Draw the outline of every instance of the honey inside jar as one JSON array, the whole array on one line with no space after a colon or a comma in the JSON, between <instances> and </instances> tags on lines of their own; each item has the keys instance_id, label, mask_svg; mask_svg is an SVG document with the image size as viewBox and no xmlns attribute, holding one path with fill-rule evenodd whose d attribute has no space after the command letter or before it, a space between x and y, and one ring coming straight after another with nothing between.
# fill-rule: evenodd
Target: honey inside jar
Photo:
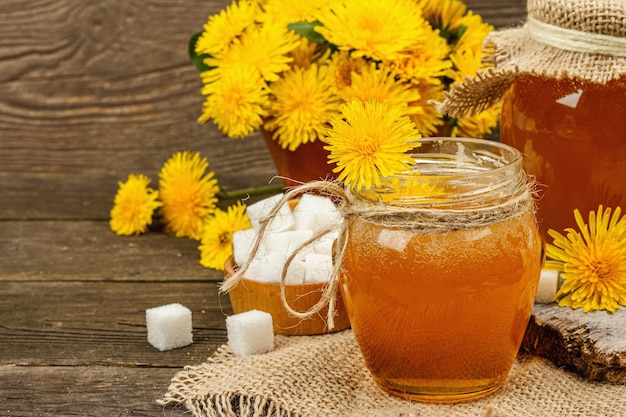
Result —
<instances>
[{"instance_id":1,"label":"honey inside jar","mask_svg":"<svg viewBox=\"0 0 626 417\"><path fill-rule=\"evenodd\" d=\"M534 219L529 213L518 218L477 229L461 230L443 234L422 234L399 230L389 230L357 219L350 224L350 241L343 266L348 272L341 286L353 329L365 359L378 383L389 391L405 391L408 385L423 399L430 397L435 401L452 394L456 399L471 398L475 393L498 388L510 370L524 335L536 289L536 281L540 268L540 246Z\"/></svg>"},{"instance_id":2,"label":"honey inside jar","mask_svg":"<svg viewBox=\"0 0 626 417\"><path fill-rule=\"evenodd\" d=\"M365 202L363 211L349 217L347 245L342 263L342 273L339 285L355 336L368 368L379 386L391 394L423 402L458 402L487 395L501 387L512 367L530 316L542 263L542 246L519 152L505 145L475 140L428 139L422 142L416 161L416 169L400 180L389 179L389 187L360 193L364 201L373 201L369 207ZM405 185L409 186L410 193L397 191Z\"/></svg>"},{"instance_id":3,"label":"honey inside jar","mask_svg":"<svg viewBox=\"0 0 626 417\"><path fill-rule=\"evenodd\" d=\"M576 226L573 211L577 209L585 216L601 204L607 207L626 206L626 170L623 165L626 160L626 79L611 81L606 84L598 84L568 79L557 80L526 75L518 78L504 96L501 120L501 141L518 149L524 154L524 169L531 175L535 176L541 193L537 217L542 235L546 238L548 229L554 229L560 232L567 228Z\"/></svg>"}]
</instances>

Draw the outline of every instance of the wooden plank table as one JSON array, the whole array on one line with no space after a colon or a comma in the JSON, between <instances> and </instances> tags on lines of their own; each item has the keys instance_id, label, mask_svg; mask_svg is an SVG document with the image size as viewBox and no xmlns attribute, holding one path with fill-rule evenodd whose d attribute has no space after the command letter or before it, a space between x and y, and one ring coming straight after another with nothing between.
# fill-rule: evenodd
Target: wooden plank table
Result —
<instances>
[{"instance_id":1,"label":"wooden plank table","mask_svg":"<svg viewBox=\"0 0 626 417\"><path fill-rule=\"evenodd\" d=\"M196 122L202 102L200 78L187 60L187 39L213 14L230 2L223 0L168 0L156 1L4 0L0 8L0 403L0 416L144 416L185 415L185 409L164 409L155 403L168 387L170 379L185 365L201 363L226 340L224 317L231 312L228 299L216 294L220 273L199 266L197 242L157 233L128 238L118 237L109 230L108 217L118 182L131 173L147 174L156 186L157 173L164 161L176 151L191 149L207 157L222 187L229 190L265 185L276 171L259 135L239 141L225 138L212 126L202 127ZM193 311L194 343L188 347L166 352L156 351L146 340L145 309L177 301ZM525 16L523 0L470 0L466 3L486 20L498 27L517 25Z\"/></svg>"}]
</instances>

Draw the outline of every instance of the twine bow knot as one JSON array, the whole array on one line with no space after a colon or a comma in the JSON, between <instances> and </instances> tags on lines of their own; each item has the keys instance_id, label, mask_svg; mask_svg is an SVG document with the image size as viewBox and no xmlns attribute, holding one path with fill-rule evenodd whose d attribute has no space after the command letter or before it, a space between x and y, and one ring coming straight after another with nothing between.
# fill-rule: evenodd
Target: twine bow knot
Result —
<instances>
[{"instance_id":1,"label":"twine bow knot","mask_svg":"<svg viewBox=\"0 0 626 417\"><path fill-rule=\"evenodd\" d=\"M307 192L312 192L329 197L335 202L338 210L342 215L344 221L338 229L339 233L333 249L333 267L330 278L323 288L320 300L306 311L297 311L290 306L286 297L286 279L288 268L299 252L308 247L330 232L337 230L337 226L333 225L320 229L309 239L293 251L287 259L281 275L280 286L280 291L282 303L289 314L302 319L306 319L319 312L328 306L327 323L330 330L334 329L334 317L336 313L339 279L343 259L348 241L348 229L346 219L352 197L352 193L336 182L324 180L307 183L288 189L283 196L266 216L259 221L260 226L252 247L250 255L244 263L236 268L234 273L220 285L220 293L226 293L240 282L259 249L270 222L279 212L281 207L289 201Z\"/></svg>"}]
</instances>

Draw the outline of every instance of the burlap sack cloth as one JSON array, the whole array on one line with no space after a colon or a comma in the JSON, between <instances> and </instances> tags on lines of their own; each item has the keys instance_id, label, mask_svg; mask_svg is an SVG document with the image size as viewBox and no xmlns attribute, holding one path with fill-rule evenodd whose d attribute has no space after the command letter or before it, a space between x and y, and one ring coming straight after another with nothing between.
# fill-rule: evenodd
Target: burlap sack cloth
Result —
<instances>
[{"instance_id":1,"label":"burlap sack cloth","mask_svg":"<svg viewBox=\"0 0 626 417\"><path fill-rule=\"evenodd\" d=\"M626 0L527 0L528 16L524 26L491 32L484 41L485 67L475 76L466 78L463 82L454 84L446 94L445 101L437 106L439 111L455 116L463 116L480 112L496 103L519 76L530 75L556 79L570 78L602 84L626 76Z\"/></svg>"},{"instance_id":2,"label":"burlap sack cloth","mask_svg":"<svg viewBox=\"0 0 626 417\"><path fill-rule=\"evenodd\" d=\"M168 391L158 403L164 405L185 407L193 416L248 417L275 416L290 417L339 416L366 417L370 416L423 417L619 417L626 416L626 386L587 382L574 374L556 368L548 362L535 357L520 356L514 366L504 387L490 396L470 402L448 405L412 402L388 395L376 386L365 365L350 329L333 334L317 336L276 336L274 350L265 354L242 357L232 355L224 344L207 362L196 366L189 366L175 375Z\"/></svg>"}]
</instances>

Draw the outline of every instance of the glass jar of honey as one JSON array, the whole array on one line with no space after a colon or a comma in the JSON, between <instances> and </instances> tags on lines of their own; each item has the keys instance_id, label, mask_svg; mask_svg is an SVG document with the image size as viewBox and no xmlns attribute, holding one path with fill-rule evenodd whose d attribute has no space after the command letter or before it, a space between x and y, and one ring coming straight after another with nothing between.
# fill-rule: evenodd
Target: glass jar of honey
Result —
<instances>
[{"instance_id":1,"label":"glass jar of honey","mask_svg":"<svg viewBox=\"0 0 626 417\"><path fill-rule=\"evenodd\" d=\"M576 225L573 212L576 208L584 215L602 205L606 207L626 206L626 77L602 84L572 79L558 79L525 75L517 78L503 97L501 120L501 141L519 149L524 154L524 170L536 178L541 196L537 218L544 238L548 229L563 230Z\"/></svg>"},{"instance_id":2,"label":"glass jar of honey","mask_svg":"<svg viewBox=\"0 0 626 417\"><path fill-rule=\"evenodd\" d=\"M504 143L512 145L524 153L524 167L528 173L536 177L539 196L537 217L542 235L545 239L550 228L562 233L566 228L577 228L573 210L578 209L583 218L601 205L605 207L623 206L626 201L626 128L626 3L618 1L590 0L527 0L527 18L522 26L493 31L486 38L483 51L485 67L474 76L452 86L440 110L457 117L479 112L501 101L500 139Z\"/></svg>"},{"instance_id":3,"label":"glass jar of honey","mask_svg":"<svg viewBox=\"0 0 626 417\"><path fill-rule=\"evenodd\" d=\"M413 155L416 163L411 172L385 179L381 187L359 193L352 202L347 220L348 237L339 285L355 336L368 368L379 386L393 395L424 402L455 402L481 397L498 389L504 382L513 364L530 316L542 264L542 247L534 215L534 203L523 171L521 153L514 148L497 142L473 139L434 138L421 140Z\"/></svg>"}]
</instances>

